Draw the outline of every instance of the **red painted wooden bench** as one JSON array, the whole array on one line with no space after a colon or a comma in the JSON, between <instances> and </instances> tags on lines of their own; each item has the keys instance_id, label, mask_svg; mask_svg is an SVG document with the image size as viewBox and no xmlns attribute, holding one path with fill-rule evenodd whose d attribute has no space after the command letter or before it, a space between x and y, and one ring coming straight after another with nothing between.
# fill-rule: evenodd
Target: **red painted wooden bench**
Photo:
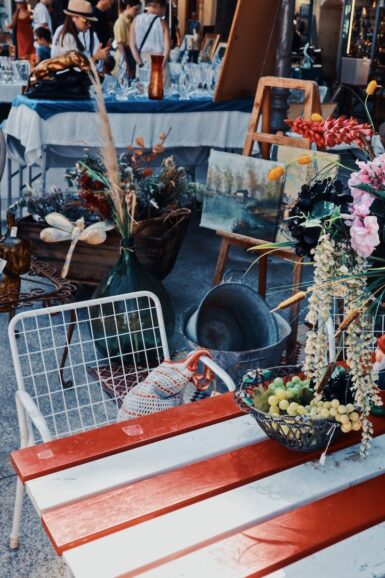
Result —
<instances>
[{"instance_id":1,"label":"red painted wooden bench","mask_svg":"<svg viewBox=\"0 0 385 578\"><path fill-rule=\"evenodd\" d=\"M314 454L292 452L267 439L252 417L240 413L229 393L221 396L136 420L117 424L13 452L11 459L19 478L23 481L57 553L63 556L73 577L102 578L123 576L236 578L254 576L295 577L354 576L385 576L385 419L374 418L375 438L369 457L363 461L358 456L360 433L343 436L330 448L324 467L319 464L319 452Z\"/></svg>"}]
</instances>

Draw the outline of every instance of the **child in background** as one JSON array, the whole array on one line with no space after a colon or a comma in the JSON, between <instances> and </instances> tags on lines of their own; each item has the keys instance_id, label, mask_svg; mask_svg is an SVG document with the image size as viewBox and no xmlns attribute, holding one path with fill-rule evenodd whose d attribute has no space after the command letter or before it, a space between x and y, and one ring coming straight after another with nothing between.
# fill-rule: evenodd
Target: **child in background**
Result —
<instances>
[{"instance_id":1,"label":"child in background","mask_svg":"<svg viewBox=\"0 0 385 578\"><path fill-rule=\"evenodd\" d=\"M51 58L51 44L52 40L51 33L49 29L44 27L39 27L35 29L34 35L34 39L37 45L36 48L36 57L35 61L37 65L42 61Z\"/></svg>"}]
</instances>

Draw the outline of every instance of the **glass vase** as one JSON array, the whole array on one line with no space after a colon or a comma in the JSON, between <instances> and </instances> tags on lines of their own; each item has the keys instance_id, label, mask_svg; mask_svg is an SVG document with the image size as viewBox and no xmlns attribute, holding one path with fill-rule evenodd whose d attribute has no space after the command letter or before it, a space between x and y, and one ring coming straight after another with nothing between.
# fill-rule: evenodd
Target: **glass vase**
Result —
<instances>
[{"instance_id":1,"label":"glass vase","mask_svg":"<svg viewBox=\"0 0 385 578\"><path fill-rule=\"evenodd\" d=\"M163 62L164 58L163 55L151 55L151 73L148 91L148 95L150 99L157 100L161 100L164 98L163 79Z\"/></svg>"},{"instance_id":2,"label":"glass vase","mask_svg":"<svg viewBox=\"0 0 385 578\"><path fill-rule=\"evenodd\" d=\"M4 270L0 272L0 312L12 312L12 305L18 297L20 292L21 280L20 276L11 273Z\"/></svg>"},{"instance_id":3,"label":"glass vase","mask_svg":"<svg viewBox=\"0 0 385 578\"><path fill-rule=\"evenodd\" d=\"M110 360L112 365L116 363L133 364L135 354L135 364L145 364L158 365L160 360L158 353L161 344L159 332L153 330L153 311L149 310L147 297L136 300L103 305L91 310L91 324L98 351L106 360ZM115 265L102 281L92 297L99 298L113 296L144 290L151 291L160 299L168 340L172 337L175 325L175 316L168 293L160 281L153 276L138 260L133 249L133 244L131 240L123 240L119 259Z\"/></svg>"}]
</instances>

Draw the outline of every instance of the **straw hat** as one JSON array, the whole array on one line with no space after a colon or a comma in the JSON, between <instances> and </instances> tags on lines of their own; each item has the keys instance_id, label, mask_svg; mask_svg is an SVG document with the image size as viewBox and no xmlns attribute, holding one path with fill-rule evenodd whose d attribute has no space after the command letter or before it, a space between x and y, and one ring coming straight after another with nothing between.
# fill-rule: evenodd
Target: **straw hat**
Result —
<instances>
[{"instance_id":1,"label":"straw hat","mask_svg":"<svg viewBox=\"0 0 385 578\"><path fill-rule=\"evenodd\" d=\"M66 10L63 10L64 13L70 16L79 16L91 21L95 21L99 20L93 15L93 9L91 3L85 0L69 0L68 6Z\"/></svg>"}]
</instances>

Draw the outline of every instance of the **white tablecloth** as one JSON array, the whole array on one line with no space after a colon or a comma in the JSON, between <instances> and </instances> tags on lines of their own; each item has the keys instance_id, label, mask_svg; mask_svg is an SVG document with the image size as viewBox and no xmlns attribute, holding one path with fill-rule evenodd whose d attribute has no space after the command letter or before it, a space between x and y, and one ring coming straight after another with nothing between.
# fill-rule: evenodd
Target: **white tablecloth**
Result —
<instances>
[{"instance_id":1,"label":"white tablecloth","mask_svg":"<svg viewBox=\"0 0 385 578\"><path fill-rule=\"evenodd\" d=\"M17 96L21 94L24 84L12 84L4 83L0 82L0 103L11 103Z\"/></svg>"},{"instance_id":2,"label":"white tablecloth","mask_svg":"<svg viewBox=\"0 0 385 578\"><path fill-rule=\"evenodd\" d=\"M166 148L195 147L242 148L246 135L250 114L238 111L208 111L210 112L152 113L139 114L121 113L109 114L115 144L117 148L125 148L131 143L133 134L144 137L146 147L151 147L156 144L160 133L171 130L166 142ZM96 147L102 144L98 114L88 112L72 112L60 113L44 120L34 111L24 105L11 108L4 132L18 141L25 149L24 157L28 165L38 162L42 155L44 147L70 147L74 149Z\"/></svg>"}]
</instances>

